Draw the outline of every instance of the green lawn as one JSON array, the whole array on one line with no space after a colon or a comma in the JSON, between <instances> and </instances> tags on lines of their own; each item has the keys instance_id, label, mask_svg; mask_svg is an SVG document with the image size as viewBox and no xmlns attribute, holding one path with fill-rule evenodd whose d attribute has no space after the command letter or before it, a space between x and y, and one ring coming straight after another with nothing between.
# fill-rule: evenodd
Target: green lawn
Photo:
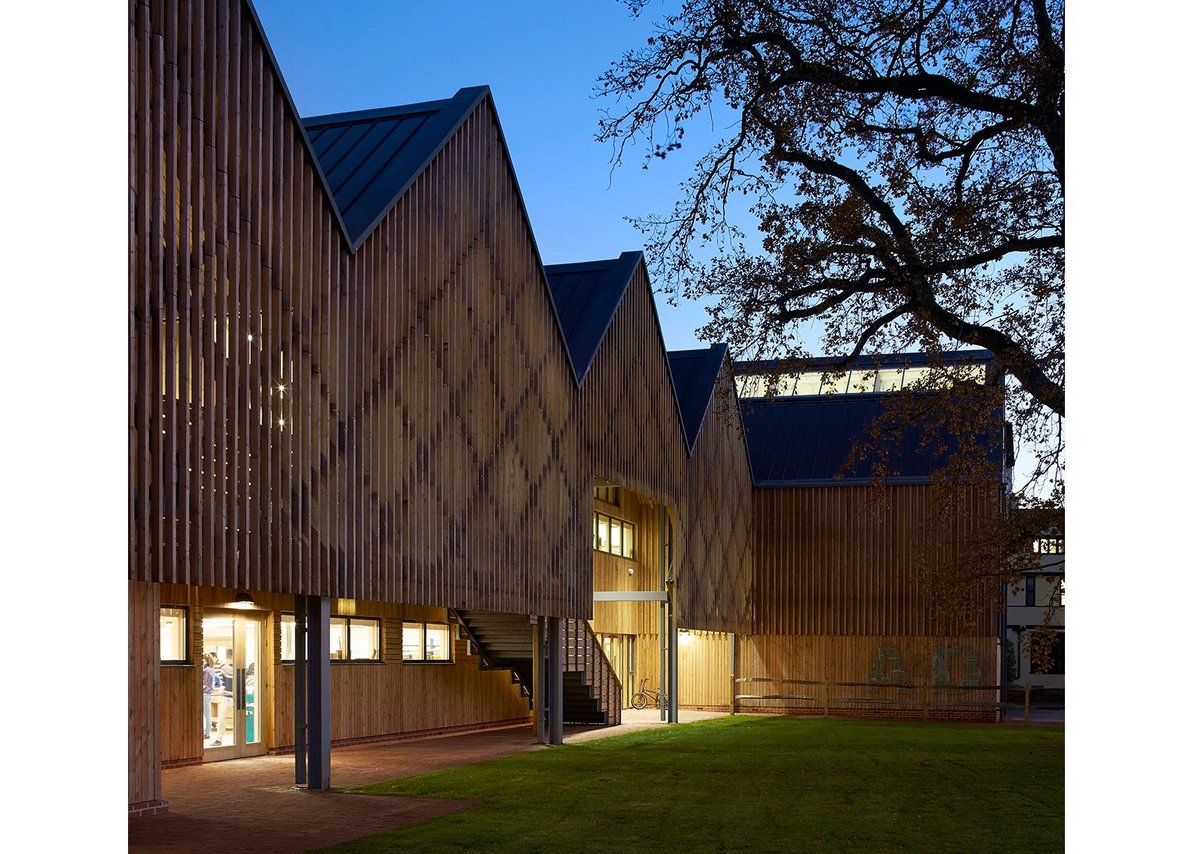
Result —
<instances>
[{"instance_id":1,"label":"green lawn","mask_svg":"<svg viewBox=\"0 0 1200 854\"><path fill-rule=\"evenodd\" d=\"M376 785L359 790L376 794L480 800L479 807L338 846L327 851L422 851L601 852L642 850L691 852L786 851L1053 852L1064 848L1064 734L1062 730L986 725L895 723L740 716L634 733Z\"/></svg>"}]
</instances>

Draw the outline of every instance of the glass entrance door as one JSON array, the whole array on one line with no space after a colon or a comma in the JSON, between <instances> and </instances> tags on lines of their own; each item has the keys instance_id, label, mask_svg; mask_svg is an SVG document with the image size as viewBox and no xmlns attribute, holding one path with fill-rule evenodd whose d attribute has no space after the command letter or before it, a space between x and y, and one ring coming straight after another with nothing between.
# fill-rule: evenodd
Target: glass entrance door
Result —
<instances>
[{"instance_id":1,"label":"glass entrance door","mask_svg":"<svg viewBox=\"0 0 1200 854\"><path fill-rule=\"evenodd\" d=\"M264 622L261 617L227 612L207 612L203 619L204 672L201 705L205 760L234 758L265 753L265 743L262 736L261 692L257 689L261 670Z\"/></svg>"}]
</instances>

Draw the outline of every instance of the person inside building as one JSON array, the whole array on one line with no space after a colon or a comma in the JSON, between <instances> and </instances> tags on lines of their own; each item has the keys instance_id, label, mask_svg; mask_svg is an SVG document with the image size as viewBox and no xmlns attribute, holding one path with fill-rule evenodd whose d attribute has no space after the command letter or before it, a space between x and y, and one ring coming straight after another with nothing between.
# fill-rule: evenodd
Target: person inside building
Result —
<instances>
[{"instance_id":1,"label":"person inside building","mask_svg":"<svg viewBox=\"0 0 1200 854\"><path fill-rule=\"evenodd\" d=\"M210 739L212 727L211 714L211 708L214 697L214 691L219 678L215 669L216 657L215 652L209 652L203 656L203 688L202 703L204 740Z\"/></svg>"},{"instance_id":2,"label":"person inside building","mask_svg":"<svg viewBox=\"0 0 1200 854\"><path fill-rule=\"evenodd\" d=\"M216 737L211 746L221 746L226 729L226 722L233 703L233 692L234 670L231 660L231 650L226 652L226 658L216 668L220 680L214 690L214 696L217 700L218 710Z\"/></svg>"}]
</instances>

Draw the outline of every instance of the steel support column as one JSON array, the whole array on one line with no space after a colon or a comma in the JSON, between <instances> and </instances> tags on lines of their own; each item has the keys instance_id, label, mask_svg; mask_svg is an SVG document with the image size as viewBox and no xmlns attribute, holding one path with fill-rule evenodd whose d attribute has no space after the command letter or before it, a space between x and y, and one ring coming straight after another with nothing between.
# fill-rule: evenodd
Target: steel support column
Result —
<instances>
[{"instance_id":1,"label":"steel support column","mask_svg":"<svg viewBox=\"0 0 1200 854\"><path fill-rule=\"evenodd\" d=\"M533 674L531 690L531 698L534 714L534 732L536 743L545 744L547 736L545 715L546 677L543 618L538 615L532 626L532 642Z\"/></svg>"},{"instance_id":2,"label":"steel support column","mask_svg":"<svg viewBox=\"0 0 1200 854\"><path fill-rule=\"evenodd\" d=\"M666 692L668 683L668 632L669 628L668 615L669 592L668 588L669 578L667 563L666 532L666 516L665 507L660 505L659 512L659 535L660 553L659 557L661 589L668 594L666 599L662 600L660 607L660 679L659 684L660 692ZM660 702L660 721L667 721L667 702Z\"/></svg>"},{"instance_id":3,"label":"steel support column","mask_svg":"<svg viewBox=\"0 0 1200 854\"><path fill-rule=\"evenodd\" d=\"M738 669L738 662L737 658L738 652L736 631L730 634L731 689L730 690L730 714L736 714L736 704Z\"/></svg>"},{"instance_id":4,"label":"steel support column","mask_svg":"<svg viewBox=\"0 0 1200 854\"><path fill-rule=\"evenodd\" d=\"M306 633L307 719L308 789L329 789L331 785L330 775L331 763L330 632L330 599L326 597L309 596L306 605L307 629Z\"/></svg>"},{"instance_id":5,"label":"steel support column","mask_svg":"<svg viewBox=\"0 0 1200 854\"><path fill-rule=\"evenodd\" d=\"M668 678L667 699L668 715L667 719L669 723L678 723L678 667L679 631L677 614L672 596L667 602L670 645L668 663ZM672 583L672 595L674 586Z\"/></svg>"},{"instance_id":6,"label":"steel support column","mask_svg":"<svg viewBox=\"0 0 1200 854\"><path fill-rule=\"evenodd\" d=\"M297 785L305 785L307 781L307 759L306 736L307 696L306 615L308 597L303 595L295 595L294 652L294 666L293 670L294 682L294 739L295 781Z\"/></svg>"},{"instance_id":7,"label":"steel support column","mask_svg":"<svg viewBox=\"0 0 1200 854\"><path fill-rule=\"evenodd\" d=\"M547 683L549 691L548 703L549 715L549 744L563 744L563 658L562 617L547 617L548 666Z\"/></svg>"}]
</instances>

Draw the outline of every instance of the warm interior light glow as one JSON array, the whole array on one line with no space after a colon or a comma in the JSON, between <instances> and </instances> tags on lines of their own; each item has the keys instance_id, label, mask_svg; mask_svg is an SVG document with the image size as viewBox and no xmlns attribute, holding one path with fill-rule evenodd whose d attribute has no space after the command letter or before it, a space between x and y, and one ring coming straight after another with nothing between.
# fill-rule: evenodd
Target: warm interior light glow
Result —
<instances>
[{"instance_id":1,"label":"warm interior light glow","mask_svg":"<svg viewBox=\"0 0 1200 854\"><path fill-rule=\"evenodd\" d=\"M686 629L679 629L679 641L682 646L686 646L692 643L694 636Z\"/></svg>"}]
</instances>

